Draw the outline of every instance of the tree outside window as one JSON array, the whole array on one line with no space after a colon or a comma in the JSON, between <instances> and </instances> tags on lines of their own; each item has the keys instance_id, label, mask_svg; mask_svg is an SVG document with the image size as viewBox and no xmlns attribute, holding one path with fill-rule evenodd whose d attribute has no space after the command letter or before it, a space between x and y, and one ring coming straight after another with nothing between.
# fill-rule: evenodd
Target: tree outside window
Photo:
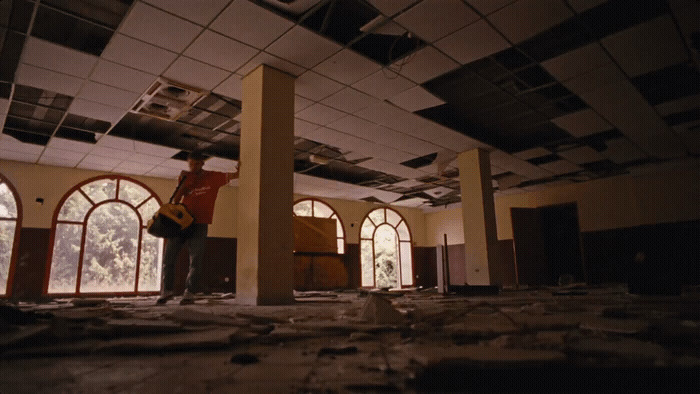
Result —
<instances>
[{"instance_id":1,"label":"tree outside window","mask_svg":"<svg viewBox=\"0 0 700 394\"><path fill-rule=\"evenodd\" d=\"M161 205L157 195L133 179L112 176L89 180L77 186L65 196L55 215L53 230L53 242L46 293L53 294L106 293L135 293L154 292L160 289L160 264L162 253L163 241L148 234L145 225Z\"/></svg>"},{"instance_id":2,"label":"tree outside window","mask_svg":"<svg viewBox=\"0 0 700 394\"><path fill-rule=\"evenodd\" d=\"M413 272L411 239L408 227L404 219L394 210L387 208L379 208L368 213L360 228L361 283L363 287L390 288L395 288L413 285Z\"/></svg>"},{"instance_id":3,"label":"tree outside window","mask_svg":"<svg viewBox=\"0 0 700 394\"><path fill-rule=\"evenodd\" d=\"M8 182L0 174L0 296L5 296L9 294L14 257L16 257L15 248L19 234L19 227L21 210L21 206L14 190Z\"/></svg>"}]
</instances>

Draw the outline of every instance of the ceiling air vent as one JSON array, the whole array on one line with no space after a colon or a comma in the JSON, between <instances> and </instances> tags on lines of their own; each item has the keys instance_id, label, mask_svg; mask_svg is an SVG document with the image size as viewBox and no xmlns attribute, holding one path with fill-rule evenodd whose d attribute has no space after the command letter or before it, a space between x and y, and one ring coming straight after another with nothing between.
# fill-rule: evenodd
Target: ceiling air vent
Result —
<instances>
[{"instance_id":1,"label":"ceiling air vent","mask_svg":"<svg viewBox=\"0 0 700 394\"><path fill-rule=\"evenodd\" d=\"M178 83L161 78L159 78L147 91L133 108L133 112L139 113L163 119L173 121L177 119L205 96L207 92Z\"/></svg>"}]
</instances>

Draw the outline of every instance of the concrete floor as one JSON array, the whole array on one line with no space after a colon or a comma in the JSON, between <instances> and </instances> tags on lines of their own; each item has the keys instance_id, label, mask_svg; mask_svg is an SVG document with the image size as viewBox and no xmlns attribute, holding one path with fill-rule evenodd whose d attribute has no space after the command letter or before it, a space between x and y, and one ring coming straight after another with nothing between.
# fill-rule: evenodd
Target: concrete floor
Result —
<instances>
[{"instance_id":1,"label":"concrete floor","mask_svg":"<svg viewBox=\"0 0 700 394\"><path fill-rule=\"evenodd\" d=\"M232 295L200 296L195 305L179 306L176 299L165 306L154 306L155 297L65 300L39 304L4 304L0 327L0 393L74 392L264 392L287 393L316 392L568 391L696 391L700 388L700 295L694 292L676 296L641 296L628 294L623 286L607 286L503 291L497 296L467 297L414 291L370 294L362 291L297 293L295 305L255 307L237 305Z\"/></svg>"}]
</instances>

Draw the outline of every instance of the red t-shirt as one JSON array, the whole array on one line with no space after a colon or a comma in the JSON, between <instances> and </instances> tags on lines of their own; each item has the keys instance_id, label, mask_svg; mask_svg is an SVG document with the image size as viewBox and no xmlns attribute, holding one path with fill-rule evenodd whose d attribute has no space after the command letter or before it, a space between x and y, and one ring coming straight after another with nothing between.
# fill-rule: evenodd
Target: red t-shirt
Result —
<instances>
[{"instance_id":1,"label":"red t-shirt","mask_svg":"<svg viewBox=\"0 0 700 394\"><path fill-rule=\"evenodd\" d=\"M213 216L214 206L217 196L219 188L227 183L227 173L201 170L203 171L197 175L187 172L180 176L187 176L182 187L185 191L182 202L194 217L196 223L202 223L211 224Z\"/></svg>"}]
</instances>

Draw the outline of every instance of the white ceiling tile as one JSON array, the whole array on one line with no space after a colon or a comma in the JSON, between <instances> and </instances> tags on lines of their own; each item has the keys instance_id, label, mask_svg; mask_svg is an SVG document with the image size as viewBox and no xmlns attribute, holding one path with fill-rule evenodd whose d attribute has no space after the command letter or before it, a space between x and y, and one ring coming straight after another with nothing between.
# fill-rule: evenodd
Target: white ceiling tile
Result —
<instances>
[{"instance_id":1,"label":"white ceiling tile","mask_svg":"<svg viewBox=\"0 0 700 394\"><path fill-rule=\"evenodd\" d=\"M99 165L107 167L111 170L113 168L120 163L121 163L122 159L118 158L109 157L96 155L92 153L86 156L81 162L81 164L89 165L90 166L95 165Z\"/></svg>"},{"instance_id":2,"label":"white ceiling tile","mask_svg":"<svg viewBox=\"0 0 700 394\"><path fill-rule=\"evenodd\" d=\"M679 99L662 103L655 106L656 109L661 116L666 116L675 113L687 111L698 107L700 102L700 95L690 95Z\"/></svg>"},{"instance_id":3,"label":"white ceiling tile","mask_svg":"<svg viewBox=\"0 0 700 394\"><path fill-rule=\"evenodd\" d=\"M349 85L354 83L381 69L380 65L364 56L357 53L350 49L344 49L317 65L313 70L318 73L345 84Z\"/></svg>"},{"instance_id":4,"label":"white ceiling tile","mask_svg":"<svg viewBox=\"0 0 700 394\"><path fill-rule=\"evenodd\" d=\"M333 108L317 103L295 114L297 118L321 125L326 125L346 115L346 114Z\"/></svg>"},{"instance_id":5,"label":"white ceiling tile","mask_svg":"<svg viewBox=\"0 0 700 394\"><path fill-rule=\"evenodd\" d=\"M220 94L225 96L231 98L238 100L242 100L242 81L240 75L233 74L213 89L214 93Z\"/></svg>"},{"instance_id":6,"label":"white ceiling tile","mask_svg":"<svg viewBox=\"0 0 700 394\"><path fill-rule=\"evenodd\" d=\"M593 162L603 160L604 158L599 152L588 146L582 146L576 148L558 152L557 153L559 156L573 163L580 164Z\"/></svg>"},{"instance_id":7,"label":"white ceiling tile","mask_svg":"<svg viewBox=\"0 0 700 394\"><path fill-rule=\"evenodd\" d=\"M118 165L112 170L115 172L129 174L143 175L154 168L155 166L151 164L147 164L128 161L124 161Z\"/></svg>"},{"instance_id":8,"label":"white ceiling tile","mask_svg":"<svg viewBox=\"0 0 700 394\"><path fill-rule=\"evenodd\" d=\"M177 54L172 52L120 34L114 34L112 38L102 53L101 57L114 62L144 71L151 74L159 75L176 59Z\"/></svg>"},{"instance_id":9,"label":"white ceiling tile","mask_svg":"<svg viewBox=\"0 0 700 394\"><path fill-rule=\"evenodd\" d=\"M649 157L628 139L623 137L624 138L620 138L604 141L608 148L604 151L600 153L614 162L619 164L642 159Z\"/></svg>"},{"instance_id":10,"label":"white ceiling tile","mask_svg":"<svg viewBox=\"0 0 700 394\"><path fill-rule=\"evenodd\" d=\"M173 168L167 167L157 166L144 175L150 176L169 179L174 179L178 177L181 171L181 170Z\"/></svg>"},{"instance_id":11,"label":"white ceiling tile","mask_svg":"<svg viewBox=\"0 0 700 394\"><path fill-rule=\"evenodd\" d=\"M132 156L133 152L124 150L101 146L96 146L91 153L91 155L105 157L122 160L125 160Z\"/></svg>"},{"instance_id":12,"label":"white ceiling tile","mask_svg":"<svg viewBox=\"0 0 700 394\"><path fill-rule=\"evenodd\" d=\"M228 172L234 172L238 163L237 161L216 157L212 157L205 162L205 169L211 168L215 168L219 171Z\"/></svg>"},{"instance_id":13,"label":"white ceiling tile","mask_svg":"<svg viewBox=\"0 0 700 394\"><path fill-rule=\"evenodd\" d=\"M246 75L262 64L265 64L295 76L299 76L307 70L303 67L265 52L261 52L255 56L247 63L237 70L237 74Z\"/></svg>"},{"instance_id":14,"label":"white ceiling tile","mask_svg":"<svg viewBox=\"0 0 700 394\"><path fill-rule=\"evenodd\" d=\"M134 153L128 160L132 162L144 164L148 164L152 166L158 165L167 159L166 158L142 153Z\"/></svg>"},{"instance_id":15,"label":"white ceiling tile","mask_svg":"<svg viewBox=\"0 0 700 394\"><path fill-rule=\"evenodd\" d=\"M74 167L81 161L78 159L73 159L64 157L50 156L43 155L39 158L38 163L40 164L52 166L67 167Z\"/></svg>"},{"instance_id":16,"label":"white ceiling tile","mask_svg":"<svg viewBox=\"0 0 700 394\"><path fill-rule=\"evenodd\" d=\"M98 59L96 56L29 36L25 42L22 56L20 61L24 63L49 69L61 73L83 78L87 78L96 63Z\"/></svg>"},{"instance_id":17,"label":"white ceiling tile","mask_svg":"<svg viewBox=\"0 0 700 394\"><path fill-rule=\"evenodd\" d=\"M387 69L383 69L353 84L352 87L379 99L386 99L406 90L416 85L416 84L405 78L392 72Z\"/></svg>"},{"instance_id":18,"label":"white ceiling tile","mask_svg":"<svg viewBox=\"0 0 700 394\"><path fill-rule=\"evenodd\" d=\"M296 113L310 106L315 102L298 95L295 95L295 113Z\"/></svg>"},{"instance_id":19,"label":"white ceiling tile","mask_svg":"<svg viewBox=\"0 0 700 394\"><path fill-rule=\"evenodd\" d=\"M14 83L34 87L49 91L63 94L75 97L84 81L80 78L25 64L19 64L16 70Z\"/></svg>"},{"instance_id":20,"label":"white ceiling tile","mask_svg":"<svg viewBox=\"0 0 700 394\"><path fill-rule=\"evenodd\" d=\"M353 88L347 87L342 90L322 100L321 103L348 113L354 113L371 105L379 103L379 99L370 96Z\"/></svg>"},{"instance_id":21,"label":"white ceiling tile","mask_svg":"<svg viewBox=\"0 0 700 394\"><path fill-rule=\"evenodd\" d=\"M438 187L430 189L424 190L425 193L435 198L437 198L454 191L455 190L446 187L440 186L438 186Z\"/></svg>"},{"instance_id":22,"label":"white ceiling tile","mask_svg":"<svg viewBox=\"0 0 700 394\"><path fill-rule=\"evenodd\" d=\"M391 146L406 152L421 156L436 152L442 149L438 146L431 143L383 126L375 126L369 130L367 137L368 140L387 146Z\"/></svg>"},{"instance_id":23,"label":"white ceiling tile","mask_svg":"<svg viewBox=\"0 0 700 394\"><path fill-rule=\"evenodd\" d=\"M10 101L6 99L2 98L0 98L0 115L2 115L7 114L9 107Z\"/></svg>"},{"instance_id":24,"label":"white ceiling tile","mask_svg":"<svg viewBox=\"0 0 700 394\"><path fill-rule=\"evenodd\" d=\"M544 169L551 172L556 175L565 174L574 172L581 171L583 168L566 160L557 160L551 162L540 164L539 166Z\"/></svg>"},{"instance_id":25,"label":"white ceiling tile","mask_svg":"<svg viewBox=\"0 0 700 394\"><path fill-rule=\"evenodd\" d=\"M371 134L371 130L376 126L376 124L361 118L351 115L347 115L327 124L327 127L349 134L355 135L362 138L366 138L368 134Z\"/></svg>"},{"instance_id":26,"label":"white ceiling tile","mask_svg":"<svg viewBox=\"0 0 700 394\"><path fill-rule=\"evenodd\" d=\"M391 147L377 144L367 141L360 146L355 148L356 151L371 157L377 158L388 162L397 164L415 158L416 156L412 154L400 151Z\"/></svg>"},{"instance_id":27,"label":"white ceiling tile","mask_svg":"<svg viewBox=\"0 0 700 394\"><path fill-rule=\"evenodd\" d=\"M361 167L398 176L405 178L414 179L422 176L424 172L399 164L375 158L371 159L358 164Z\"/></svg>"},{"instance_id":28,"label":"white ceiling tile","mask_svg":"<svg viewBox=\"0 0 700 394\"><path fill-rule=\"evenodd\" d=\"M196 23L205 26L211 22L221 11L230 0L144 0L147 2L159 8Z\"/></svg>"},{"instance_id":29,"label":"white ceiling tile","mask_svg":"<svg viewBox=\"0 0 700 394\"><path fill-rule=\"evenodd\" d=\"M530 149L512 154L514 156L522 160L526 160L538 157L546 156L552 154L551 150L541 147L538 147Z\"/></svg>"},{"instance_id":30,"label":"white ceiling tile","mask_svg":"<svg viewBox=\"0 0 700 394\"><path fill-rule=\"evenodd\" d=\"M468 0L467 2L475 8L482 14L487 15L497 10L502 8L507 5L512 3L516 0Z\"/></svg>"},{"instance_id":31,"label":"white ceiling tile","mask_svg":"<svg viewBox=\"0 0 700 394\"><path fill-rule=\"evenodd\" d=\"M86 153L77 151L67 150L51 147L47 147L42 154L42 158L44 157L59 158L63 158L67 160L74 161L76 164L85 157Z\"/></svg>"},{"instance_id":32,"label":"white ceiling tile","mask_svg":"<svg viewBox=\"0 0 700 394\"><path fill-rule=\"evenodd\" d=\"M428 202L428 200L423 198L417 197L412 197L414 198L410 198L403 200L391 202L391 205L416 208L421 206Z\"/></svg>"},{"instance_id":33,"label":"white ceiling tile","mask_svg":"<svg viewBox=\"0 0 700 394\"><path fill-rule=\"evenodd\" d=\"M566 0L569 4L576 12L580 13L594 7L606 2L607 0Z\"/></svg>"},{"instance_id":34,"label":"white ceiling tile","mask_svg":"<svg viewBox=\"0 0 700 394\"><path fill-rule=\"evenodd\" d=\"M340 45L301 26L297 25L267 47L265 51L277 56L308 68L312 68L325 59L342 49Z\"/></svg>"},{"instance_id":35,"label":"white ceiling tile","mask_svg":"<svg viewBox=\"0 0 700 394\"><path fill-rule=\"evenodd\" d=\"M3 145L0 149L0 159L32 163L35 163L39 158L40 153L32 153L20 152L9 150L5 150Z\"/></svg>"},{"instance_id":36,"label":"white ceiling tile","mask_svg":"<svg viewBox=\"0 0 700 394\"><path fill-rule=\"evenodd\" d=\"M203 29L202 27L180 18L160 10L141 2L137 2L132 8L120 25L119 32L124 34L174 52L181 53Z\"/></svg>"},{"instance_id":37,"label":"white ceiling tile","mask_svg":"<svg viewBox=\"0 0 700 394\"><path fill-rule=\"evenodd\" d=\"M455 69L460 65L431 46L428 46L412 54L407 58L400 59L392 65L391 69L395 71L417 83L422 83Z\"/></svg>"},{"instance_id":38,"label":"white ceiling tile","mask_svg":"<svg viewBox=\"0 0 700 394\"><path fill-rule=\"evenodd\" d=\"M119 108L130 109L139 97L138 93L120 89L95 82L87 81L77 97L87 100L97 102Z\"/></svg>"},{"instance_id":39,"label":"white ceiling tile","mask_svg":"<svg viewBox=\"0 0 700 394\"><path fill-rule=\"evenodd\" d=\"M120 137L116 137L111 135L104 135L97 141L96 146L102 147L106 147L125 151L134 152L135 150L135 141L130 139ZM120 156L116 157L124 158Z\"/></svg>"},{"instance_id":40,"label":"white ceiling tile","mask_svg":"<svg viewBox=\"0 0 700 394\"><path fill-rule=\"evenodd\" d=\"M562 82L563 85L574 93L580 95L584 92L599 89L603 86L608 85L614 85L627 80L627 78L615 63L612 62L602 66L591 70L585 73Z\"/></svg>"},{"instance_id":41,"label":"white ceiling tile","mask_svg":"<svg viewBox=\"0 0 700 394\"><path fill-rule=\"evenodd\" d=\"M90 77L91 80L104 84L120 88L131 92L142 93L154 82L157 76L112 62L100 59Z\"/></svg>"},{"instance_id":42,"label":"white ceiling tile","mask_svg":"<svg viewBox=\"0 0 700 394\"><path fill-rule=\"evenodd\" d=\"M414 112L420 110L440 105L445 103L444 101L436 97L422 87L418 85L399 94L390 98L389 101L402 108L410 112Z\"/></svg>"},{"instance_id":43,"label":"white ceiling tile","mask_svg":"<svg viewBox=\"0 0 700 394\"><path fill-rule=\"evenodd\" d=\"M22 142L8 135L4 134L0 134L0 148L6 151L10 151L20 153L25 153L31 155L39 155L43 151L44 147L39 145L27 143Z\"/></svg>"},{"instance_id":44,"label":"white ceiling tile","mask_svg":"<svg viewBox=\"0 0 700 394\"><path fill-rule=\"evenodd\" d=\"M400 11L407 9L410 6L419 0L366 0L383 14L387 16L392 16Z\"/></svg>"},{"instance_id":45,"label":"white ceiling tile","mask_svg":"<svg viewBox=\"0 0 700 394\"><path fill-rule=\"evenodd\" d=\"M484 20L480 20L436 42L434 45L448 55L462 64L466 64L493 54L509 47L511 45L505 39Z\"/></svg>"},{"instance_id":46,"label":"white ceiling tile","mask_svg":"<svg viewBox=\"0 0 700 394\"><path fill-rule=\"evenodd\" d=\"M381 201L385 203L389 203L394 201L401 197L403 195L398 193L388 191L378 190L374 190L372 193L373 196Z\"/></svg>"},{"instance_id":47,"label":"white ceiling tile","mask_svg":"<svg viewBox=\"0 0 700 394\"><path fill-rule=\"evenodd\" d=\"M429 141L441 147L457 152L462 152L477 148L481 148L489 151L493 150L493 147L470 137L441 125L431 122L429 122L426 126L422 127L414 133L412 133L415 137Z\"/></svg>"},{"instance_id":48,"label":"white ceiling tile","mask_svg":"<svg viewBox=\"0 0 700 394\"><path fill-rule=\"evenodd\" d=\"M503 8L488 16L489 21L514 44L519 43L564 21L575 15L562 0L520 0Z\"/></svg>"},{"instance_id":49,"label":"white ceiling tile","mask_svg":"<svg viewBox=\"0 0 700 394\"><path fill-rule=\"evenodd\" d=\"M552 175L550 172L534 165L524 160L515 157L505 152L498 150L490 152L490 160L492 164L498 167L514 173L515 174L519 174L531 179L538 179L548 177Z\"/></svg>"},{"instance_id":50,"label":"white ceiling tile","mask_svg":"<svg viewBox=\"0 0 700 394\"><path fill-rule=\"evenodd\" d=\"M308 133L304 138L324 144L333 146L337 147L341 147L339 143L343 142L343 148L347 147L345 141L349 139L349 136L346 134L335 130L324 127L320 127ZM348 149L352 150L350 146Z\"/></svg>"},{"instance_id":51,"label":"white ceiling tile","mask_svg":"<svg viewBox=\"0 0 700 394\"><path fill-rule=\"evenodd\" d=\"M498 167L491 165L491 175L493 176L503 174L509 171L505 170L504 170Z\"/></svg>"},{"instance_id":52,"label":"white ceiling tile","mask_svg":"<svg viewBox=\"0 0 700 394\"><path fill-rule=\"evenodd\" d=\"M312 71L307 71L295 80L295 93L306 98L316 101L321 100L339 91L343 88L343 85L319 74Z\"/></svg>"},{"instance_id":53,"label":"white ceiling tile","mask_svg":"<svg viewBox=\"0 0 700 394\"><path fill-rule=\"evenodd\" d=\"M568 132L575 137L581 137L612 129L612 125L605 120L593 110L589 108L557 118L551 120L554 124Z\"/></svg>"},{"instance_id":54,"label":"white ceiling tile","mask_svg":"<svg viewBox=\"0 0 700 394\"><path fill-rule=\"evenodd\" d=\"M165 167L182 170L189 170L187 162L183 160L171 159L169 159L162 163L161 163L160 167Z\"/></svg>"},{"instance_id":55,"label":"white ceiling tile","mask_svg":"<svg viewBox=\"0 0 700 394\"><path fill-rule=\"evenodd\" d=\"M292 22L247 0L235 0L218 16L210 26L210 28L237 40L261 49L266 47L294 25Z\"/></svg>"},{"instance_id":56,"label":"white ceiling tile","mask_svg":"<svg viewBox=\"0 0 700 394\"><path fill-rule=\"evenodd\" d=\"M59 149L68 151L77 152L88 153L93 149L95 145L90 143L75 141L62 138L54 137L49 140L47 147L55 149Z\"/></svg>"},{"instance_id":57,"label":"white ceiling tile","mask_svg":"<svg viewBox=\"0 0 700 394\"><path fill-rule=\"evenodd\" d=\"M479 16L472 9L468 7L460 0L425 0L394 18L395 21L427 42L433 42L479 19Z\"/></svg>"},{"instance_id":58,"label":"white ceiling tile","mask_svg":"<svg viewBox=\"0 0 700 394\"><path fill-rule=\"evenodd\" d=\"M102 104L78 98L75 98L72 102L68 110L69 113L95 119L106 121L114 125L122 118L126 111L123 109Z\"/></svg>"},{"instance_id":59,"label":"white ceiling tile","mask_svg":"<svg viewBox=\"0 0 700 394\"><path fill-rule=\"evenodd\" d=\"M318 129L320 126L316 124L299 119L295 117L294 126L294 134L297 136L306 138L310 133Z\"/></svg>"},{"instance_id":60,"label":"white ceiling tile","mask_svg":"<svg viewBox=\"0 0 700 394\"><path fill-rule=\"evenodd\" d=\"M602 48L599 43L594 42L540 63L547 71L560 81L565 81L582 74L584 74L592 70L611 63L611 59Z\"/></svg>"},{"instance_id":61,"label":"white ceiling tile","mask_svg":"<svg viewBox=\"0 0 700 394\"><path fill-rule=\"evenodd\" d=\"M207 90L211 90L232 74L229 72L209 65L187 57L181 56L162 75L172 80L179 82L195 87Z\"/></svg>"},{"instance_id":62,"label":"white ceiling tile","mask_svg":"<svg viewBox=\"0 0 700 394\"><path fill-rule=\"evenodd\" d=\"M134 141L134 150L138 153L147 154L153 156L167 158L171 157L176 154L180 152L180 150L174 148L152 144L144 142L138 141Z\"/></svg>"},{"instance_id":63,"label":"white ceiling tile","mask_svg":"<svg viewBox=\"0 0 700 394\"><path fill-rule=\"evenodd\" d=\"M112 168L114 168L115 167L107 164L99 163L92 163L86 162L83 160L75 167L86 170L90 170L104 172L111 172Z\"/></svg>"},{"instance_id":64,"label":"white ceiling tile","mask_svg":"<svg viewBox=\"0 0 700 394\"><path fill-rule=\"evenodd\" d=\"M259 53L259 50L210 30L206 30L185 50L184 55L228 71L235 71Z\"/></svg>"},{"instance_id":65,"label":"white ceiling tile","mask_svg":"<svg viewBox=\"0 0 700 394\"><path fill-rule=\"evenodd\" d=\"M687 51L684 43L670 15L665 15L600 39L602 44L625 72L629 77L634 77L675 64L680 63L688 59Z\"/></svg>"}]
</instances>

